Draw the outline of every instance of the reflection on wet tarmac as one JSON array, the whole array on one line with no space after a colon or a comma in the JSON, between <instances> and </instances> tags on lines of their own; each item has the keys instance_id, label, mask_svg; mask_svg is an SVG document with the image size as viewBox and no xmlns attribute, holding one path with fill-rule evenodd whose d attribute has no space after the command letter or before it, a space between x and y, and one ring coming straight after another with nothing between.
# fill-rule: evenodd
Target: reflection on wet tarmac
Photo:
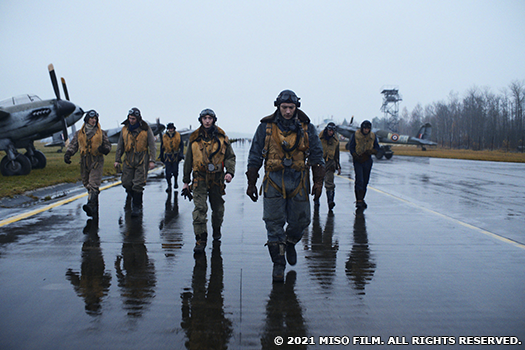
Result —
<instances>
[{"instance_id":1,"label":"reflection on wet tarmac","mask_svg":"<svg viewBox=\"0 0 525 350\"><path fill-rule=\"evenodd\" d=\"M342 176L336 176L337 205L331 214L324 205L317 213L312 204L312 223L305 233L298 250L298 264L288 267L285 283L273 285L271 279L271 261L264 247L266 239L261 200L254 204L246 195L246 181L239 175L228 186L223 239L219 250L209 243L203 260L195 260L193 254L192 202L165 193L165 179L152 177L144 194L144 217L132 218L123 210L125 197L121 186L112 186L101 193L99 225L89 221L82 210L85 200L74 200L19 221L0 227L0 349L198 349L276 349L275 336L309 341L303 345L280 345L280 349L295 348L322 349L321 337L347 335L365 341L379 337L386 342L390 337L437 336L456 337L461 336L516 336L522 344L484 347L492 349L522 349L525 342L523 282L525 278L524 222L525 165L431 159L428 163L395 156L393 161L377 161L374 165L366 215L354 215L353 171L351 162L342 162ZM238 169L245 169L248 147L237 147ZM390 348L386 345L368 347L376 349Z\"/></svg>"},{"instance_id":2,"label":"reflection on wet tarmac","mask_svg":"<svg viewBox=\"0 0 525 350\"><path fill-rule=\"evenodd\" d=\"M174 229L174 226L176 226L179 213L177 190L173 196L171 190L166 197L164 216L159 225L160 233L162 240L162 247L167 258L171 258L175 257L175 252L181 249L183 245L183 240L182 233L178 230Z\"/></svg>"},{"instance_id":3,"label":"reflection on wet tarmac","mask_svg":"<svg viewBox=\"0 0 525 350\"><path fill-rule=\"evenodd\" d=\"M105 270L105 265L101 248L100 247L100 239L98 235L98 220L94 219L88 219L83 230L85 237L82 247L82 260L80 273L75 272L70 267L66 273L66 277L72 284L78 296L84 299L86 313L93 316L102 314L101 303L103 298L107 296L111 283L111 274Z\"/></svg>"},{"instance_id":4,"label":"reflection on wet tarmac","mask_svg":"<svg viewBox=\"0 0 525 350\"><path fill-rule=\"evenodd\" d=\"M354 287L359 294L365 294L365 285L370 282L374 274L376 267L376 265L371 256L367 233L365 216L363 211L356 211L353 229L353 236L354 240L352 245L352 249L349 255L348 261L346 263L346 273L348 278L354 285Z\"/></svg>"},{"instance_id":5,"label":"reflection on wet tarmac","mask_svg":"<svg viewBox=\"0 0 525 350\"><path fill-rule=\"evenodd\" d=\"M289 337L294 337L302 338L308 335L306 324L303 314L303 310L295 292L296 272L292 270L287 273L286 278L284 283L273 283L271 292L266 307L266 319L261 340L262 349L278 349L283 347L275 344L275 338L279 336L285 339L285 344ZM295 349L306 349L307 345L302 345L298 344L293 347Z\"/></svg>"},{"instance_id":6,"label":"reflection on wet tarmac","mask_svg":"<svg viewBox=\"0 0 525 350\"><path fill-rule=\"evenodd\" d=\"M142 217L132 218L129 209L125 214L124 223L120 225L123 237L123 242L121 254L117 256L115 263L116 273L124 304L124 308L127 312L128 316L134 317L138 317L142 316L145 306L151 303L152 298L155 296L155 289L156 284L155 269L153 262L148 258L147 249L145 243Z\"/></svg>"},{"instance_id":7,"label":"reflection on wet tarmac","mask_svg":"<svg viewBox=\"0 0 525 350\"><path fill-rule=\"evenodd\" d=\"M192 288L185 288L181 295L182 303L182 319L181 326L185 331L187 340L185 343L186 348L191 349L227 349L229 340L232 334L232 321L225 317L223 292L224 288L223 277L223 263L220 248L220 243L215 243L213 247L211 259L211 271L208 286L206 281L207 265L206 254L200 254L195 256L195 262L192 279Z\"/></svg>"},{"instance_id":8,"label":"reflection on wet tarmac","mask_svg":"<svg viewBox=\"0 0 525 350\"><path fill-rule=\"evenodd\" d=\"M308 267L312 276L320 285L323 289L330 290L336 273L336 268L337 252L339 248L339 244L337 240L333 242L334 224L334 214L332 211L328 212L324 230L320 223L319 209L315 208L313 215L310 238L304 234L303 239L306 252L305 256Z\"/></svg>"}]
</instances>

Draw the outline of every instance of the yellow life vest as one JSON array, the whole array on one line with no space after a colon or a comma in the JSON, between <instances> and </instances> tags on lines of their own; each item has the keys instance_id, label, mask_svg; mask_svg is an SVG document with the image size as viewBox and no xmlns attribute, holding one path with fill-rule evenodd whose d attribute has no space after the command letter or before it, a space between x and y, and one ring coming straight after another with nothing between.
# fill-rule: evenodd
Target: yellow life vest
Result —
<instances>
[{"instance_id":1,"label":"yellow life vest","mask_svg":"<svg viewBox=\"0 0 525 350\"><path fill-rule=\"evenodd\" d=\"M354 138L355 138L356 146L356 152L359 156L365 153L365 151L374 149L373 148L375 139L375 135L371 130L368 135L363 135L360 130L356 130Z\"/></svg>"},{"instance_id":2,"label":"yellow life vest","mask_svg":"<svg viewBox=\"0 0 525 350\"><path fill-rule=\"evenodd\" d=\"M103 133L99 123L97 123L96 127L97 129L94 135L88 140L85 130L85 123L78 134L78 138L79 148L81 156L85 156L89 154L89 155L98 156L102 154L98 150L98 146L102 145L103 139Z\"/></svg>"},{"instance_id":3,"label":"yellow life vest","mask_svg":"<svg viewBox=\"0 0 525 350\"><path fill-rule=\"evenodd\" d=\"M334 160L336 151L339 147L339 141L337 138L336 134L334 132L334 135L327 140L324 136L324 129L319 135L321 142L323 150L323 159L324 159L326 163L330 160Z\"/></svg>"},{"instance_id":4,"label":"yellow life vest","mask_svg":"<svg viewBox=\"0 0 525 350\"><path fill-rule=\"evenodd\" d=\"M218 131L217 136L206 142L199 134L199 130L197 130L190 136L190 142L192 150L193 162L193 171L209 173L215 173L222 172L224 168L224 159L229 140L222 129L216 126Z\"/></svg>"},{"instance_id":5,"label":"yellow life vest","mask_svg":"<svg viewBox=\"0 0 525 350\"><path fill-rule=\"evenodd\" d=\"M178 153L179 151L180 144L181 140L181 137L179 133L175 131L174 137L170 137L167 133L163 135L163 140L162 138L164 151L165 154L169 154Z\"/></svg>"},{"instance_id":6,"label":"yellow life vest","mask_svg":"<svg viewBox=\"0 0 525 350\"><path fill-rule=\"evenodd\" d=\"M295 170L301 171L306 169L306 154L309 148L308 127L307 123L301 123L303 131L302 133L288 131L284 132L280 130L276 123L268 123L266 129L266 134L265 145L263 151L263 157L266 159L265 164L265 171L270 172L282 170L286 167L290 167Z\"/></svg>"},{"instance_id":7,"label":"yellow life vest","mask_svg":"<svg viewBox=\"0 0 525 350\"><path fill-rule=\"evenodd\" d=\"M138 153L146 151L148 147L148 134L147 130L145 130L139 127L139 132L135 137L129 130L127 125L122 128L122 134L125 148L125 152L136 152Z\"/></svg>"}]
</instances>

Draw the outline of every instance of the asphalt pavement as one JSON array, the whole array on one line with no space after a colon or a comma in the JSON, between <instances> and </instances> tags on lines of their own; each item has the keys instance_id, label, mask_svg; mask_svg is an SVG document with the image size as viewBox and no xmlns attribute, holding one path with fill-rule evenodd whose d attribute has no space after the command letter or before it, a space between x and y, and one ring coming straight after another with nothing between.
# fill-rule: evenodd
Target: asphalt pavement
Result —
<instances>
[{"instance_id":1,"label":"asphalt pavement","mask_svg":"<svg viewBox=\"0 0 525 350\"><path fill-rule=\"evenodd\" d=\"M525 164L518 164L393 156L391 160L375 161L367 197L368 209L362 214L354 212L353 169L346 153L342 154L343 172L336 179L336 207L329 213L324 194L318 212L312 207L312 222L298 246L298 265L286 267L286 282L273 285L271 275L272 266L265 243L266 233L262 215L262 199L254 204L246 195L246 161L249 144L236 143L237 174L226 189L226 211L221 245L208 244L204 257L195 259L193 254L192 203L182 198L178 192L168 195L161 168L151 172L145 192L143 217L133 219L125 209L125 193L119 182L108 179L100 196L99 222L88 219L81 207L86 201L83 189L77 186L50 190L57 195L47 201L29 201L0 208L0 349L239 349L408 348L525 349Z\"/></svg>"}]
</instances>

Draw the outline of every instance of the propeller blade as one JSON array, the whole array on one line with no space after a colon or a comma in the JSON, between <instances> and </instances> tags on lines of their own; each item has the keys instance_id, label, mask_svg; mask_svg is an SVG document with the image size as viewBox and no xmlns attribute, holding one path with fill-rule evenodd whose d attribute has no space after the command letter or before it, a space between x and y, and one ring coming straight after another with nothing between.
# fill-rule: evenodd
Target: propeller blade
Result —
<instances>
[{"instance_id":1,"label":"propeller blade","mask_svg":"<svg viewBox=\"0 0 525 350\"><path fill-rule=\"evenodd\" d=\"M61 78L62 86L63 88L66 100L70 101L70 100L67 87L65 79L62 76Z\"/></svg>"},{"instance_id":2,"label":"propeller blade","mask_svg":"<svg viewBox=\"0 0 525 350\"><path fill-rule=\"evenodd\" d=\"M55 95L58 100L60 100L60 95L59 88L56 76L53 65L49 63L48 68L50 75L52 84L54 89Z\"/></svg>"},{"instance_id":3,"label":"propeller blade","mask_svg":"<svg viewBox=\"0 0 525 350\"><path fill-rule=\"evenodd\" d=\"M67 145L68 141L68 136L67 125L66 118L62 118L62 132L64 141Z\"/></svg>"}]
</instances>

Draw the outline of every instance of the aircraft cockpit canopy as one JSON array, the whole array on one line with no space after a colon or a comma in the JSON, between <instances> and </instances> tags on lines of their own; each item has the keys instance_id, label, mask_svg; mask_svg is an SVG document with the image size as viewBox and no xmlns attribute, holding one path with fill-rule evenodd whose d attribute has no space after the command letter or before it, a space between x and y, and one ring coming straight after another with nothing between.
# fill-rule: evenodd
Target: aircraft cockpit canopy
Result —
<instances>
[{"instance_id":1,"label":"aircraft cockpit canopy","mask_svg":"<svg viewBox=\"0 0 525 350\"><path fill-rule=\"evenodd\" d=\"M29 103L35 102L38 101L43 101L36 95L24 94L0 101L0 107L7 107Z\"/></svg>"}]
</instances>

